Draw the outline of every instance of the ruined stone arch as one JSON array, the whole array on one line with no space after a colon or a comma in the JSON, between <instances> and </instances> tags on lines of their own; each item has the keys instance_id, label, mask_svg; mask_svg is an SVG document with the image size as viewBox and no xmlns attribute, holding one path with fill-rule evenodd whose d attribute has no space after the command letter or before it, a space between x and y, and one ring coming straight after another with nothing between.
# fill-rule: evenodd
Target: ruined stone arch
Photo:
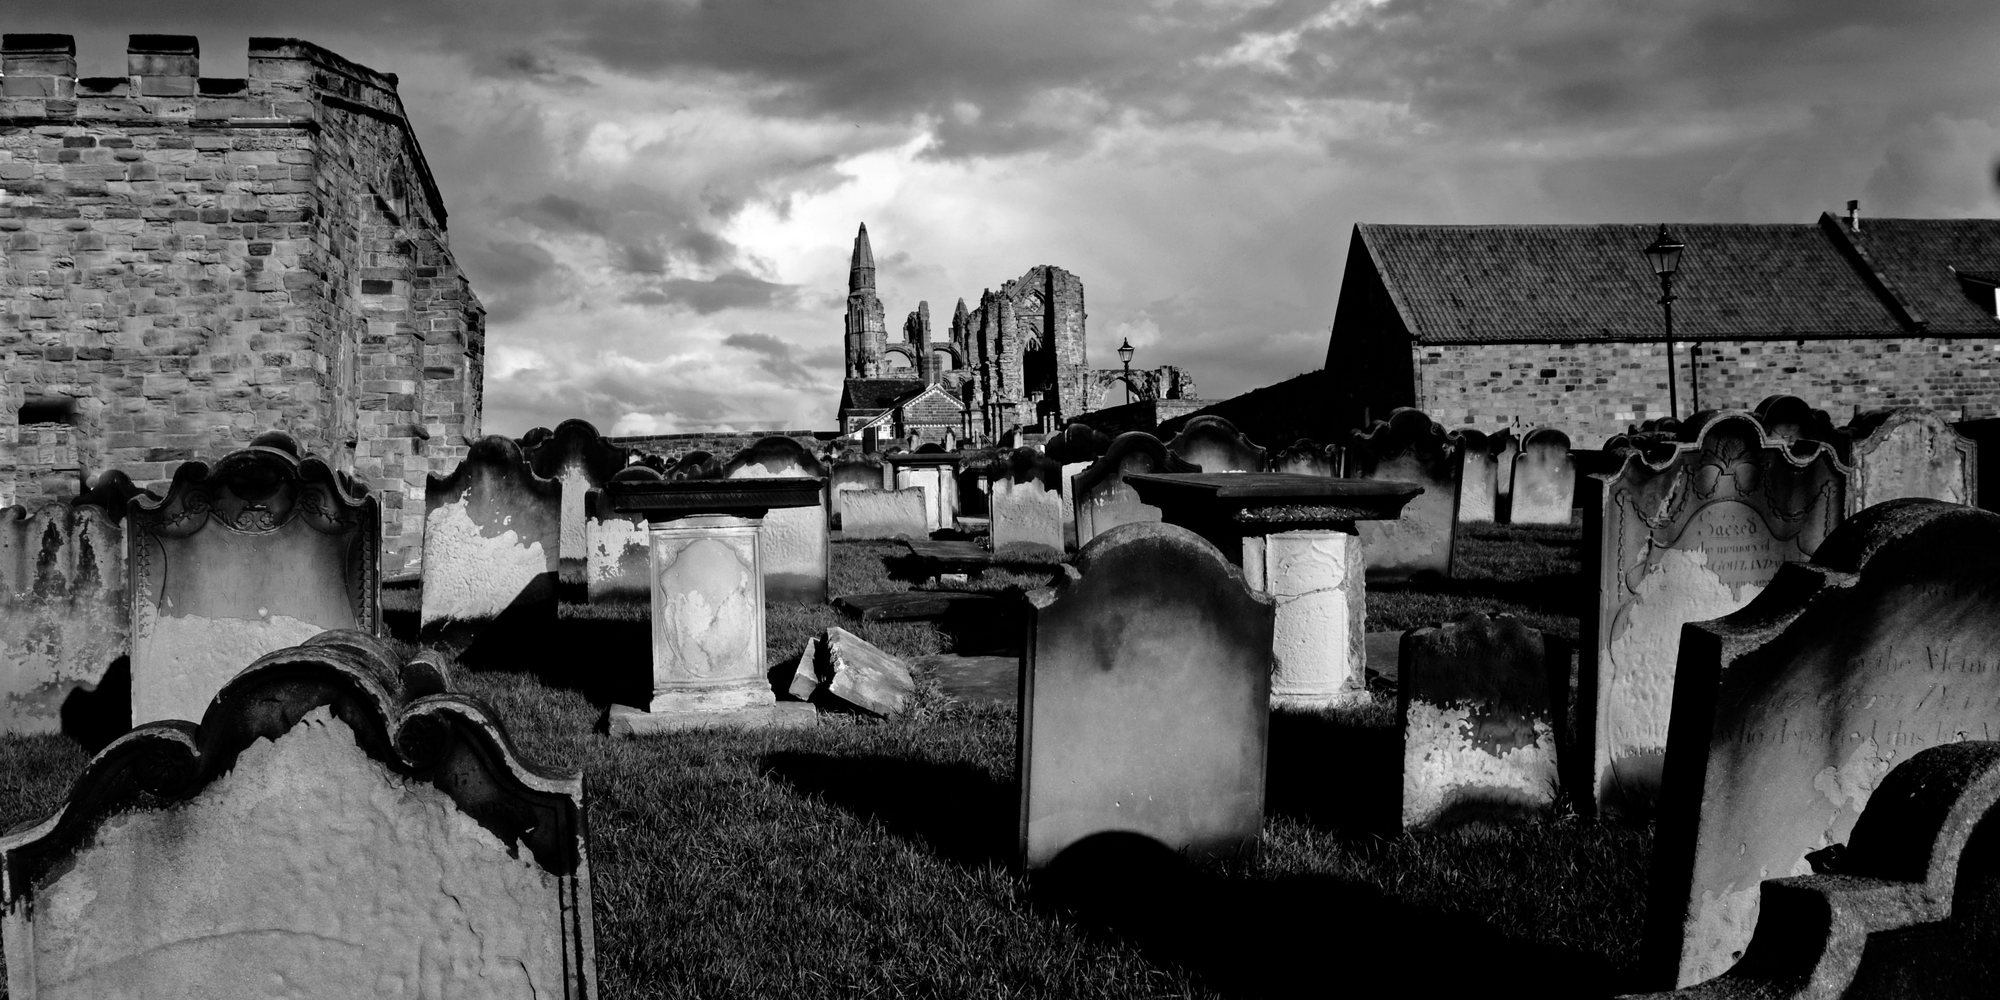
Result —
<instances>
[{"instance_id":1,"label":"ruined stone arch","mask_svg":"<svg viewBox=\"0 0 2000 1000\"><path fill-rule=\"evenodd\" d=\"M1112 399L1105 399L1121 382L1130 384L1134 402L1160 399L1159 373L1151 370L1133 370L1128 374L1122 369L1092 371L1088 397L1100 403L1099 408L1124 404L1122 392Z\"/></svg>"},{"instance_id":2,"label":"ruined stone arch","mask_svg":"<svg viewBox=\"0 0 2000 1000\"><path fill-rule=\"evenodd\" d=\"M958 370L968 367L963 353L957 344L947 342L934 342L928 345L933 357L941 362L936 366L939 372ZM943 363L948 358L950 363Z\"/></svg>"},{"instance_id":3,"label":"ruined stone arch","mask_svg":"<svg viewBox=\"0 0 2000 1000\"><path fill-rule=\"evenodd\" d=\"M907 371L913 375L919 369L919 361L913 345L905 344L889 344L884 348L882 356L882 368L885 373L893 371ZM892 357L902 359L900 364L890 362Z\"/></svg>"}]
</instances>

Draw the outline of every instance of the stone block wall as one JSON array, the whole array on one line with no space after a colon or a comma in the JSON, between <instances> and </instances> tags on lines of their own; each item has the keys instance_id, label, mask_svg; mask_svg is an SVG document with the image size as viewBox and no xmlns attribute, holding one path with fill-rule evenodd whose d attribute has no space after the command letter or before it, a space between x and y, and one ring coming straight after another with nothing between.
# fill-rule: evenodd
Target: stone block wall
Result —
<instances>
[{"instance_id":1,"label":"stone block wall","mask_svg":"<svg viewBox=\"0 0 2000 1000\"><path fill-rule=\"evenodd\" d=\"M1747 408L1774 394L1800 395L1842 421L1856 410L1923 405L1952 420L1992 416L2000 402L2000 339L1907 337L1878 339L1749 340L1702 342L1698 366L1691 363L1688 342L1675 343L1678 400L1684 418L1693 410L1692 387L1697 385L1702 409ZM1448 426L1558 426L1568 431L1579 447L1594 447L1633 424L1667 414L1666 360L1663 342L1602 342L1558 344L1424 345L1413 347L1417 405Z\"/></svg>"},{"instance_id":2,"label":"stone block wall","mask_svg":"<svg viewBox=\"0 0 2000 1000\"><path fill-rule=\"evenodd\" d=\"M134 35L122 77L81 77L70 36L14 34L0 50L0 403L0 503L31 503L76 492L82 479L116 468L142 484L162 486L180 461L234 451L265 430L283 430L337 468L350 468L382 497L388 566L413 566L421 539L423 474L450 472L479 431L484 313L448 250L443 203L395 91L395 80L304 41L251 39L248 79L203 79L193 37Z\"/></svg>"}]
</instances>

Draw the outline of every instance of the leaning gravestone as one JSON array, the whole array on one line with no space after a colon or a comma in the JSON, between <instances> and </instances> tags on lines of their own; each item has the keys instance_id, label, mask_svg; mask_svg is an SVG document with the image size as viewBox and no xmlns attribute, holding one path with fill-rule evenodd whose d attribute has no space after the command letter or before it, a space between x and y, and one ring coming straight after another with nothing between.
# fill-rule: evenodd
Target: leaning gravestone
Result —
<instances>
[{"instance_id":1,"label":"leaning gravestone","mask_svg":"<svg viewBox=\"0 0 2000 1000\"><path fill-rule=\"evenodd\" d=\"M605 490L593 489L586 496L585 522L587 599L592 604L648 604L651 599L650 559L647 523L643 514L613 511ZM659 481L664 478L658 471L636 464L613 476L611 482Z\"/></svg>"},{"instance_id":2,"label":"leaning gravestone","mask_svg":"<svg viewBox=\"0 0 2000 1000\"><path fill-rule=\"evenodd\" d=\"M177 720L143 724L115 740L88 764L62 806L45 821L2 838L8 991L15 997L325 998L455 996L592 998L597 990L581 776L543 773L520 761L499 721L481 703L447 693L425 695L369 635L327 633L313 643L267 654L227 682L197 725Z\"/></svg>"},{"instance_id":3,"label":"leaning gravestone","mask_svg":"<svg viewBox=\"0 0 2000 1000\"><path fill-rule=\"evenodd\" d=\"M1487 435L1473 428L1458 428L1447 435L1461 458L1460 493L1457 519L1463 523L1496 521L1497 471Z\"/></svg>"},{"instance_id":4,"label":"leaning gravestone","mask_svg":"<svg viewBox=\"0 0 2000 1000\"><path fill-rule=\"evenodd\" d=\"M1020 848L1026 869L1046 867L1067 849L1099 834L1137 834L1193 856L1236 854L1252 847L1262 831L1273 619L1271 600L1246 589L1240 574L1215 548L1187 529L1165 524L1124 524L1097 537L1077 556L1078 577L1059 590L1032 593L1030 637L1023 664L1018 770L1021 791Z\"/></svg>"},{"instance_id":5,"label":"leaning gravestone","mask_svg":"<svg viewBox=\"0 0 2000 1000\"><path fill-rule=\"evenodd\" d=\"M1409 630L1401 640L1397 694L1404 733L1402 820L1405 827L1532 814L1553 804L1558 790L1558 729L1567 700L1570 654L1566 642L1527 626L1511 615L1488 616L1474 611L1446 624Z\"/></svg>"},{"instance_id":6,"label":"leaning gravestone","mask_svg":"<svg viewBox=\"0 0 2000 1000\"><path fill-rule=\"evenodd\" d=\"M1930 409L1911 407L1860 413L1846 430L1850 441L1852 471L1848 510L1851 514L1894 498L1919 497L1972 506L1977 505L1977 446Z\"/></svg>"},{"instance_id":7,"label":"leaning gravestone","mask_svg":"<svg viewBox=\"0 0 2000 1000\"><path fill-rule=\"evenodd\" d=\"M1178 435L1166 444L1167 450L1178 458L1197 467L1198 472L1260 472L1265 470L1265 450L1240 433L1233 423L1220 416L1204 415L1189 419Z\"/></svg>"},{"instance_id":8,"label":"leaning gravestone","mask_svg":"<svg viewBox=\"0 0 2000 1000\"><path fill-rule=\"evenodd\" d=\"M1172 455L1157 438L1147 432L1133 431L1119 435L1096 462L1077 476L1073 487L1078 547L1087 545L1091 539L1121 524L1159 522L1162 516L1159 508L1142 503L1123 479L1128 474L1175 473L1199 472L1199 468Z\"/></svg>"},{"instance_id":9,"label":"leaning gravestone","mask_svg":"<svg viewBox=\"0 0 2000 1000\"><path fill-rule=\"evenodd\" d=\"M1648 950L1651 966L1683 985L1715 976L1739 959L1757 922L1759 886L1766 877L1806 874L1808 854L1845 841L1884 773L1919 749L1959 740L2000 738L2000 514L1928 500L1904 499L1869 508L1828 537L1809 563L1786 567L1757 600L1725 619L1689 625L1683 634L1663 788Z\"/></svg>"},{"instance_id":10,"label":"leaning gravestone","mask_svg":"<svg viewBox=\"0 0 2000 1000\"><path fill-rule=\"evenodd\" d=\"M1846 470L1824 445L1795 446L1767 438L1750 414L1734 411L1714 414L1666 451L1625 450L1617 471L1588 477L1595 494L1586 498L1586 566L1596 567L1596 608L1583 619L1583 654L1594 663L1581 669L1580 706L1594 706L1592 727L1579 722L1579 734L1592 746L1589 782L1598 803L1612 812L1647 813L1658 793L1682 625L1733 613L1761 592L1784 562L1804 562L1839 523L1843 512Z\"/></svg>"},{"instance_id":11,"label":"leaning gravestone","mask_svg":"<svg viewBox=\"0 0 2000 1000\"><path fill-rule=\"evenodd\" d=\"M995 560L1023 562L1060 562L1063 557L1063 530L1062 499L1059 493L1044 488L1039 481L1031 480L996 487L991 504L991 540Z\"/></svg>"},{"instance_id":12,"label":"leaning gravestone","mask_svg":"<svg viewBox=\"0 0 2000 1000\"><path fill-rule=\"evenodd\" d=\"M1511 515L1513 524L1567 525L1571 523L1576 477L1576 469L1571 453L1571 442L1566 434L1553 428L1540 427L1523 436L1514 469Z\"/></svg>"},{"instance_id":13,"label":"leaning gravestone","mask_svg":"<svg viewBox=\"0 0 2000 1000\"><path fill-rule=\"evenodd\" d=\"M925 539L929 537L925 507L927 495L920 487L894 490L852 490L845 493L843 499L843 538L849 540L906 538Z\"/></svg>"},{"instance_id":14,"label":"leaning gravestone","mask_svg":"<svg viewBox=\"0 0 2000 1000\"><path fill-rule=\"evenodd\" d=\"M1355 450L1360 466L1358 478L1371 481L1412 483L1423 487L1423 493L1405 507L1397 520L1363 521L1357 525L1363 546L1367 584L1404 581L1419 573L1451 574L1458 506L1460 464L1444 429L1419 409L1398 408L1387 421L1379 421L1366 432L1354 431Z\"/></svg>"},{"instance_id":15,"label":"leaning gravestone","mask_svg":"<svg viewBox=\"0 0 2000 1000\"><path fill-rule=\"evenodd\" d=\"M541 439L528 458L530 468L535 475L561 484L560 535L558 542L558 579L565 586L584 586L587 580L586 495L590 490L600 489L627 466L632 451L605 440L590 422L573 418L560 423L547 437Z\"/></svg>"},{"instance_id":16,"label":"leaning gravestone","mask_svg":"<svg viewBox=\"0 0 2000 1000\"><path fill-rule=\"evenodd\" d=\"M124 504L116 501L110 509L79 499L77 503L54 501L31 512L19 507L0 508L0 735L59 732L63 705L73 691L97 689L115 660L129 653L129 609L123 532Z\"/></svg>"},{"instance_id":17,"label":"leaning gravestone","mask_svg":"<svg viewBox=\"0 0 2000 1000\"><path fill-rule=\"evenodd\" d=\"M1680 990L1627 997L1623 1000L1724 1000L1839 997L1845 1000L1981 1000L1992 996L2000 972L2000 852L2000 742L1970 741L1926 748L1893 767L1870 798L1833 873L1768 878L1761 884L1758 923L1741 961L1720 976Z\"/></svg>"},{"instance_id":18,"label":"leaning gravestone","mask_svg":"<svg viewBox=\"0 0 2000 1000\"><path fill-rule=\"evenodd\" d=\"M758 538L766 601L825 603L829 565L829 505L826 473L819 460L790 437L768 436L747 447L723 466L723 479L799 477L819 479L822 499L821 505L770 510L762 519Z\"/></svg>"},{"instance_id":19,"label":"leaning gravestone","mask_svg":"<svg viewBox=\"0 0 2000 1000\"><path fill-rule=\"evenodd\" d=\"M163 500L135 497L126 518L127 557L131 575L131 704L133 725L164 719L198 719L216 692L246 663L271 650L295 645L326 629L379 630L380 507L375 496L352 497L321 458L301 455L290 436L272 431L210 466L199 461L180 465Z\"/></svg>"},{"instance_id":20,"label":"leaning gravestone","mask_svg":"<svg viewBox=\"0 0 2000 1000\"><path fill-rule=\"evenodd\" d=\"M460 639L479 631L524 632L554 629L561 532L562 491L559 483L534 475L513 440L493 435L473 444L466 458L448 477L428 477L422 576L421 625L427 637L451 634Z\"/></svg>"}]
</instances>

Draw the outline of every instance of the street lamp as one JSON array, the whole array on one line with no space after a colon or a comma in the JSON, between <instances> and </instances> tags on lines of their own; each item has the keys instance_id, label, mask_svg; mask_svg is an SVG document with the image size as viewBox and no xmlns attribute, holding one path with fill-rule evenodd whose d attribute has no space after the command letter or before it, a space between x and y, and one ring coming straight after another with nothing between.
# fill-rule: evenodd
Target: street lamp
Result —
<instances>
[{"instance_id":1,"label":"street lamp","mask_svg":"<svg viewBox=\"0 0 2000 1000\"><path fill-rule=\"evenodd\" d=\"M1116 352L1120 358L1124 369L1125 392L1128 406L1131 402L1130 363L1136 351L1129 342L1129 337L1125 337Z\"/></svg>"},{"instance_id":2,"label":"street lamp","mask_svg":"<svg viewBox=\"0 0 2000 1000\"><path fill-rule=\"evenodd\" d=\"M1663 222L1654 242L1643 251L1650 259L1653 267L1661 282L1662 296L1658 301L1664 308L1670 415L1678 420L1676 377L1673 347L1672 302L1676 300L1672 290L1672 281L1685 245L1673 237Z\"/></svg>"}]
</instances>

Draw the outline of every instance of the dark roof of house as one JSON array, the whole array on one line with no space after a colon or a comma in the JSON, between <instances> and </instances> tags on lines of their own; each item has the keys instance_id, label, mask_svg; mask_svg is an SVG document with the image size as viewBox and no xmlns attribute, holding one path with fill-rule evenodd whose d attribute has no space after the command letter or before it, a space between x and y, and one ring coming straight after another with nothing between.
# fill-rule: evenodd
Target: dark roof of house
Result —
<instances>
[{"instance_id":1,"label":"dark roof of house","mask_svg":"<svg viewBox=\"0 0 2000 1000\"><path fill-rule=\"evenodd\" d=\"M1859 235L1829 214L1810 224L1671 224L1671 232L1686 245L1674 283L1676 340L2000 334L2000 321L1975 304L1953 271L2000 271L2000 220L1863 219ZM1657 235L1658 224L1436 226L1363 224L1356 226L1354 251L1363 252L1412 335L1422 343L1641 341L1660 339L1663 327L1659 281L1643 251Z\"/></svg>"},{"instance_id":2,"label":"dark roof of house","mask_svg":"<svg viewBox=\"0 0 2000 1000\"><path fill-rule=\"evenodd\" d=\"M844 381L842 397L839 408L842 413L861 411L881 411L889 409L922 392L928 387L924 381L917 379L869 379L851 378Z\"/></svg>"}]
</instances>

